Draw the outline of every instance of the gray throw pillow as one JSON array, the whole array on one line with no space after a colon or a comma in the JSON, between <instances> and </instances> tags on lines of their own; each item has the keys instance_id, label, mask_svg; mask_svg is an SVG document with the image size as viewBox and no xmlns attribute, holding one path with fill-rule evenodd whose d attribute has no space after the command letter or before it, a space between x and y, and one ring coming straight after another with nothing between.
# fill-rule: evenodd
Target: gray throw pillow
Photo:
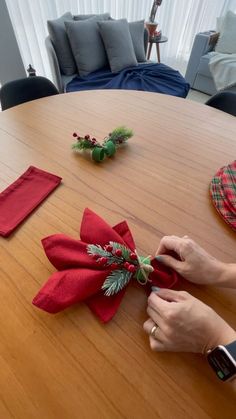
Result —
<instances>
[{"instance_id":1,"label":"gray throw pillow","mask_svg":"<svg viewBox=\"0 0 236 419\"><path fill-rule=\"evenodd\" d=\"M88 19L95 17L96 17L97 20L107 20L111 19L111 17L109 13L105 13L101 14L89 14L75 15L74 18L75 21L80 21Z\"/></svg>"},{"instance_id":2,"label":"gray throw pillow","mask_svg":"<svg viewBox=\"0 0 236 419\"><path fill-rule=\"evenodd\" d=\"M98 22L100 30L101 35L105 46L110 66L112 72L118 72L127 67L132 66L137 66L138 64L135 54L134 48L131 36L129 29L129 25L126 19L122 19L118 20Z\"/></svg>"},{"instance_id":3,"label":"gray throw pillow","mask_svg":"<svg viewBox=\"0 0 236 419\"><path fill-rule=\"evenodd\" d=\"M73 53L79 73L82 77L86 76L90 73L103 68L107 66L108 64L106 53L102 39L100 35L99 29L96 17L81 21L65 22L65 24L68 35Z\"/></svg>"},{"instance_id":4,"label":"gray throw pillow","mask_svg":"<svg viewBox=\"0 0 236 419\"><path fill-rule=\"evenodd\" d=\"M137 61L140 62L144 62L146 61L146 57L144 45L144 20L140 20L142 21L130 22L129 24L129 28L132 40L135 53Z\"/></svg>"},{"instance_id":5,"label":"gray throw pillow","mask_svg":"<svg viewBox=\"0 0 236 419\"><path fill-rule=\"evenodd\" d=\"M68 12L63 15L59 18L54 20L48 20L47 24L50 37L55 49L59 64L61 70L63 74L67 75L71 75L77 72L76 66L71 48L67 34L64 22L69 21L73 22L73 18L72 14Z\"/></svg>"}]
</instances>

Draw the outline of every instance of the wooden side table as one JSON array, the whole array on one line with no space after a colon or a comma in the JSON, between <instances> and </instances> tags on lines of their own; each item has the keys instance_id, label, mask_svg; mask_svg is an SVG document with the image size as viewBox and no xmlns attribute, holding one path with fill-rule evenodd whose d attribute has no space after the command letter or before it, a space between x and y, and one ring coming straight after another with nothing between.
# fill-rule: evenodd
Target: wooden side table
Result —
<instances>
[{"instance_id":1,"label":"wooden side table","mask_svg":"<svg viewBox=\"0 0 236 419\"><path fill-rule=\"evenodd\" d=\"M165 36L157 37L153 36L155 37L149 37L149 42L147 54L147 58L149 61L153 44L156 44L157 59L160 64L160 50L159 45L160 43L164 43L168 41L168 38Z\"/></svg>"}]
</instances>

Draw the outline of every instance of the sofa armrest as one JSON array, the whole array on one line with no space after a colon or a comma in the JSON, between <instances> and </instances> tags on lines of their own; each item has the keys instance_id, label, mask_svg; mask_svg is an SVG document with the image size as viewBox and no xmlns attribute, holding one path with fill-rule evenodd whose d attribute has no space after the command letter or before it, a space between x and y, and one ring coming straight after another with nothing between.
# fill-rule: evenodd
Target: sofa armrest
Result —
<instances>
[{"instance_id":1,"label":"sofa armrest","mask_svg":"<svg viewBox=\"0 0 236 419\"><path fill-rule=\"evenodd\" d=\"M52 42L49 36L45 39L45 44L48 55L49 61L50 66L52 74L54 84L56 85L60 93L64 93L64 88L62 78L58 61L57 56L54 49Z\"/></svg>"},{"instance_id":2,"label":"sofa armrest","mask_svg":"<svg viewBox=\"0 0 236 419\"><path fill-rule=\"evenodd\" d=\"M211 51L212 51L217 41L219 35L218 33L217 35L215 31L209 31L205 32L202 32L197 34L195 37L190 56L185 76L186 81L191 85L189 86L193 86L196 77L199 64L200 60L201 57Z\"/></svg>"}]
</instances>

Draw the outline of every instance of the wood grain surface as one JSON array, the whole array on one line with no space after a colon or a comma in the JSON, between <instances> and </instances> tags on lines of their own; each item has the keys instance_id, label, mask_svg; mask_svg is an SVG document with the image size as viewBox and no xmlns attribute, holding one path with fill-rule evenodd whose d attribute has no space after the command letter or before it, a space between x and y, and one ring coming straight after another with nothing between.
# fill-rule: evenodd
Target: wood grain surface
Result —
<instances>
[{"instance_id":1,"label":"wood grain surface","mask_svg":"<svg viewBox=\"0 0 236 419\"><path fill-rule=\"evenodd\" d=\"M0 190L4 189L31 165L33 165L63 177L63 184L7 239L0 238L0 418L35 419L111 419L122 418L133 419L234 418L236 409L236 394L232 384L219 382L202 355L184 354L154 353L150 350L147 336L143 333L142 325L146 318L146 296L141 286L130 285L118 313L110 323L104 326L98 321L84 304L76 305L57 315L50 315L31 306L31 300L54 269L43 252L41 241L44 236L60 232L77 238L84 208L89 207L113 225L126 218L133 233L140 255L154 254L161 237L169 234L188 235L217 257L227 262L236 261L235 234L219 217L212 205L209 196L209 183L216 170L236 158L236 121L234 117L201 104L178 98L158 94L123 91L92 91L55 96L42 99L13 108L0 114ZM123 124L134 130L135 136L114 157L98 164L92 162L88 154L77 154L71 151L72 133L89 134L101 139L114 128ZM236 328L236 291L191 285L186 282L182 287L211 306Z\"/></svg>"}]
</instances>

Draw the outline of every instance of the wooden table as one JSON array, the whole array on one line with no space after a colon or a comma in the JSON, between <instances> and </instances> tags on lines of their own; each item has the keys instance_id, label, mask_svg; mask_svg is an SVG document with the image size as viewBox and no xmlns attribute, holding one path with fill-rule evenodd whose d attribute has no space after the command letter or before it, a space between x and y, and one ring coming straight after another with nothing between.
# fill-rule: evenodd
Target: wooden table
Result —
<instances>
[{"instance_id":1,"label":"wooden table","mask_svg":"<svg viewBox=\"0 0 236 419\"><path fill-rule=\"evenodd\" d=\"M57 315L50 315L35 308L30 301L54 269L45 255L40 242L43 237L58 232L77 237L84 208L89 207L113 225L125 218L131 227L139 252L144 255L153 254L162 236L168 234L189 235L217 257L227 262L235 261L235 233L219 218L209 199L208 188L210 180L219 167L232 161L236 154L236 123L233 117L201 104L165 95L124 91L91 91L50 97L15 107L0 114L0 186L1 190L11 183L31 164L63 177L63 184L7 239L0 239L0 418L33 419L109 419L124 418L133 419L234 418L236 401L233 385L220 383L201 355L152 352L142 326L146 316L146 296L141 286L131 285L114 320L105 326L99 322L84 304L76 305ZM71 152L72 133L91 134L101 139L114 128L122 124L134 129L135 137L112 159L97 165L84 156ZM187 283L183 287L219 312L230 324L236 327L236 291L191 285Z\"/></svg>"},{"instance_id":2,"label":"wooden table","mask_svg":"<svg viewBox=\"0 0 236 419\"><path fill-rule=\"evenodd\" d=\"M147 60L151 59L150 58L151 53L153 44L156 44L156 48L157 58L158 63L162 62L161 61L160 56L160 48L159 44L162 43L164 43L168 41L168 38L165 36L158 37L154 36L155 37L149 37L148 47L147 56Z\"/></svg>"}]
</instances>

